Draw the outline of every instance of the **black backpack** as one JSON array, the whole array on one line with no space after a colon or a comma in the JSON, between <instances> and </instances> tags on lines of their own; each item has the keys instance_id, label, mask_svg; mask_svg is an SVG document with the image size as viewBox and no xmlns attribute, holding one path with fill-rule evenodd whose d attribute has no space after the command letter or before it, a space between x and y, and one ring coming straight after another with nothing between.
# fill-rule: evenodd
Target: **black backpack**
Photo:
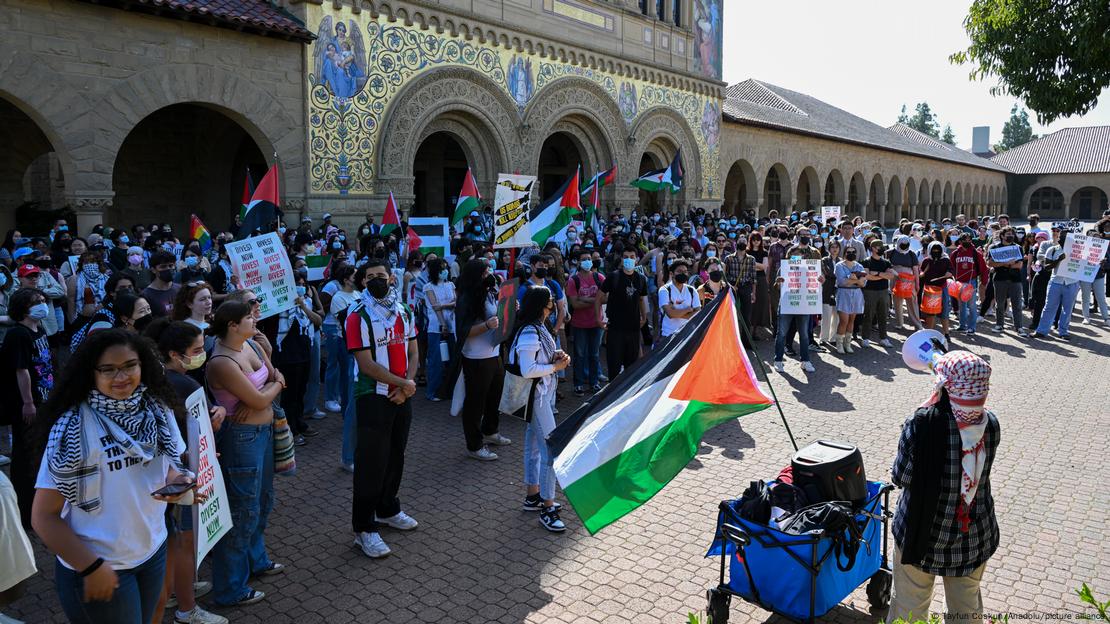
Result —
<instances>
[{"instance_id":1,"label":"black backpack","mask_svg":"<svg viewBox=\"0 0 1110 624\"><path fill-rule=\"evenodd\" d=\"M794 513L781 517L778 522L779 530L786 534L799 535L821 532L831 539L837 567L843 572L850 570L854 565L862 537L862 528L855 518L851 509L842 502L823 502L800 509ZM841 564L841 557L846 559L846 564Z\"/></svg>"}]
</instances>

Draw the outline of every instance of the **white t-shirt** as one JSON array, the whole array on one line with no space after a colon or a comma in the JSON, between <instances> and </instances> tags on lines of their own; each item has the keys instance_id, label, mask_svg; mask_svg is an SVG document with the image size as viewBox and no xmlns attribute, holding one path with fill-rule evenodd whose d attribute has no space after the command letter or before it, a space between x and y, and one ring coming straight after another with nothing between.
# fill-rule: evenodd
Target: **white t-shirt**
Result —
<instances>
[{"instance_id":1,"label":"white t-shirt","mask_svg":"<svg viewBox=\"0 0 1110 624\"><path fill-rule=\"evenodd\" d=\"M672 282L669 282L659 289L658 300L660 310L666 305L671 305L675 310L700 309L701 302L696 290L688 285L680 287ZM664 311L661 326L661 336L666 337L678 331L688 322L689 318L670 318Z\"/></svg>"},{"instance_id":2,"label":"white t-shirt","mask_svg":"<svg viewBox=\"0 0 1110 624\"><path fill-rule=\"evenodd\" d=\"M148 462L128 465L128 457L111 440L108 447L102 446L102 440L90 440L89 453L98 453L100 458L101 504L99 509L90 513L65 503L61 515L62 519L91 551L114 569L129 569L137 567L154 555L168 537L165 518L166 504L153 498L150 494L166 485L170 466L166 457L161 455ZM55 446L48 443L38 474L36 488L57 490L57 486L48 468L48 458L54 454ZM59 561L68 568L75 569L59 556ZM178 441L179 448L184 448L184 441Z\"/></svg>"},{"instance_id":3,"label":"white t-shirt","mask_svg":"<svg viewBox=\"0 0 1110 624\"><path fill-rule=\"evenodd\" d=\"M0 471L0 562L4 562L0 569L0 591L6 591L36 573L35 558L32 546L21 524L21 519L15 491L7 475Z\"/></svg>"},{"instance_id":4,"label":"white t-shirt","mask_svg":"<svg viewBox=\"0 0 1110 624\"><path fill-rule=\"evenodd\" d=\"M428 326L427 333L454 333L455 316L453 308L445 308L440 311L447 325L446 329L440 326L439 315L432 308L429 300L427 310ZM449 281L442 281L438 284L426 283L423 289L423 295L426 301L429 292L433 293L436 303L441 304L453 302L456 298L454 284Z\"/></svg>"},{"instance_id":5,"label":"white t-shirt","mask_svg":"<svg viewBox=\"0 0 1110 624\"><path fill-rule=\"evenodd\" d=\"M345 311L360 298L359 293L353 291L348 293L342 290L336 290L332 297L329 311L323 322L324 325L339 325L337 318L339 314Z\"/></svg>"},{"instance_id":6,"label":"white t-shirt","mask_svg":"<svg viewBox=\"0 0 1110 624\"><path fill-rule=\"evenodd\" d=\"M470 359L486 359L498 356L500 345L494 341L495 330L488 330L478 335L467 338L464 343L462 350L462 355ZM484 320L496 315L497 310L496 303L492 297L488 297L485 306Z\"/></svg>"}]
</instances>

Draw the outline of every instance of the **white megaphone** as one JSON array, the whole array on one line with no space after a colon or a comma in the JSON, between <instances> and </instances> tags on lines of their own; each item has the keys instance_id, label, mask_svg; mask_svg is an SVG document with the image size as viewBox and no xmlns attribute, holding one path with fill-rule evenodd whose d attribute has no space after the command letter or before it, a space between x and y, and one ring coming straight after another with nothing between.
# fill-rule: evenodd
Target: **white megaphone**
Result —
<instances>
[{"instance_id":1,"label":"white megaphone","mask_svg":"<svg viewBox=\"0 0 1110 624\"><path fill-rule=\"evenodd\" d=\"M922 329L909 336L905 341L902 348L902 356L905 363L909 368L922 371L931 370L936 360L947 352L948 346L946 339L941 332L930 329Z\"/></svg>"}]
</instances>

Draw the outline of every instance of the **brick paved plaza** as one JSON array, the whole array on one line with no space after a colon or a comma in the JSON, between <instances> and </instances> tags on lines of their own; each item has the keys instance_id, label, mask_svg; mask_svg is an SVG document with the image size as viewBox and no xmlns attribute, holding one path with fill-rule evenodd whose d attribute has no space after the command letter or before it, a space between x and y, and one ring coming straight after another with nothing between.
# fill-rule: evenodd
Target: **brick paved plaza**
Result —
<instances>
[{"instance_id":1,"label":"brick paved plaza","mask_svg":"<svg viewBox=\"0 0 1110 624\"><path fill-rule=\"evenodd\" d=\"M277 480L277 503L267 534L272 556L290 567L286 574L261 580L255 586L269 594L261 604L222 613L236 623L389 622L681 622L689 611L704 609L705 589L716 582L717 561L704 559L720 499L737 496L751 479L774 476L790 456L790 443L773 408L710 431L696 459L655 500L591 538L571 511L564 514L570 530L561 536L545 532L532 514L519 510L521 424L508 421L501 430L515 441L497 462L483 464L464 458L461 427L447 414L446 406L417 399L401 500L422 525L416 532L383 534L395 554L383 560L369 560L353 547L349 519L351 477L338 468L340 419L333 415L320 423L323 434L298 450L298 475ZM1073 341L1020 342L1010 335L980 334L964 344L993 362L994 374L989 406L999 415L1003 439L991 477L1003 539L983 578L987 610L1013 613L1083 611L1073 590L1087 581L1104 600L1110 595L1110 470L1107 466L1107 370L1110 330L1073 323ZM888 480L901 422L929 393L930 377L905 369L898 355L875 348L847 356L815 355L817 370L806 383L796 362L789 362L785 376L772 374L773 383L800 444L822 437L850 440L861 445L870 477ZM36 540L41 571L24 598L6 613L33 623L63 621L51 581L52 559ZM877 622L861 589L822 620L828 622ZM732 622L783 621L762 610L733 601ZM573 401L560 403L564 417L573 409ZM772 345L758 342L765 358ZM933 608L943 607L939 590Z\"/></svg>"}]
</instances>

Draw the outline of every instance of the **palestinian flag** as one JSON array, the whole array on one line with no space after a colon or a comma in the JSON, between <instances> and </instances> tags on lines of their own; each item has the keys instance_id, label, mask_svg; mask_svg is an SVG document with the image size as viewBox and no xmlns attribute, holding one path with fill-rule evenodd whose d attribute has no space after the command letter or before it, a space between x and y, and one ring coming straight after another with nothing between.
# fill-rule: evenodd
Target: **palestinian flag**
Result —
<instances>
[{"instance_id":1,"label":"palestinian flag","mask_svg":"<svg viewBox=\"0 0 1110 624\"><path fill-rule=\"evenodd\" d=\"M554 195L530 211L529 218L533 241L542 248L548 240L554 237L567 227L574 218L582 212L579 189L579 172L577 171L566 181Z\"/></svg>"},{"instance_id":2,"label":"palestinian flag","mask_svg":"<svg viewBox=\"0 0 1110 624\"><path fill-rule=\"evenodd\" d=\"M597 235L601 235L600 223L597 216L600 208L600 190L606 183L602 181L600 173L590 184L591 191L585 211L584 221ZM615 167L610 170L615 176Z\"/></svg>"},{"instance_id":3,"label":"palestinian flag","mask_svg":"<svg viewBox=\"0 0 1110 624\"><path fill-rule=\"evenodd\" d=\"M408 222L410 241L408 249L415 249L411 245L411 238L414 234L419 240L418 248L422 255L434 253L441 258L451 258L451 252L448 219L444 217L411 217Z\"/></svg>"},{"instance_id":4,"label":"palestinian flag","mask_svg":"<svg viewBox=\"0 0 1110 624\"><path fill-rule=\"evenodd\" d=\"M248 167L246 170L245 175L241 201L240 219L245 218L246 211L255 190L254 184Z\"/></svg>"},{"instance_id":5,"label":"palestinian flag","mask_svg":"<svg viewBox=\"0 0 1110 624\"><path fill-rule=\"evenodd\" d=\"M206 254L211 249L213 245L212 239L209 232L200 219L194 214L190 214L190 238L197 240L201 248L202 254Z\"/></svg>"},{"instance_id":6,"label":"palestinian flag","mask_svg":"<svg viewBox=\"0 0 1110 624\"><path fill-rule=\"evenodd\" d=\"M267 172L252 195L242 215L242 223L237 238L240 240L250 237L255 230L264 232L279 215L279 189L278 170L275 162Z\"/></svg>"},{"instance_id":7,"label":"palestinian flag","mask_svg":"<svg viewBox=\"0 0 1110 624\"><path fill-rule=\"evenodd\" d=\"M329 278L329 270L331 259L330 255L308 255L304 257L308 273L308 281L314 282L324 280Z\"/></svg>"},{"instance_id":8,"label":"palestinian flag","mask_svg":"<svg viewBox=\"0 0 1110 624\"><path fill-rule=\"evenodd\" d=\"M470 169L468 168L457 202L454 213L451 220L451 225L455 225L461 221L471 212L479 209L479 203L481 199L476 183L475 179Z\"/></svg>"},{"instance_id":9,"label":"palestinian flag","mask_svg":"<svg viewBox=\"0 0 1110 624\"><path fill-rule=\"evenodd\" d=\"M586 186L581 189L581 194L585 195L594 190L595 186L603 187L615 184L616 180L617 167L614 165L611 169L598 173Z\"/></svg>"},{"instance_id":10,"label":"palestinian flag","mask_svg":"<svg viewBox=\"0 0 1110 624\"><path fill-rule=\"evenodd\" d=\"M679 150L671 164L665 169L647 172L631 182L631 185L645 191L654 192L664 189L669 189L673 195L681 190L683 182L683 167L681 161L681 151Z\"/></svg>"},{"instance_id":11,"label":"palestinian flag","mask_svg":"<svg viewBox=\"0 0 1110 624\"><path fill-rule=\"evenodd\" d=\"M626 370L561 424L549 435L548 444L554 458L554 469L565 494L591 535L648 501L690 462L705 431L726 421L771 407L773 401L760 389L741 342L734 298L729 289L700 310L684 327L650 355Z\"/></svg>"},{"instance_id":12,"label":"palestinian flag","mask_svg":"<svg viewBox=\"0 0 1110 624\"><path fill-rule=\"evenodd\" d=\"M384 237L400 227L400 217L396 202L391 190L388 199L380 231L380 235Z\"/></svg>"}]
</instances>

